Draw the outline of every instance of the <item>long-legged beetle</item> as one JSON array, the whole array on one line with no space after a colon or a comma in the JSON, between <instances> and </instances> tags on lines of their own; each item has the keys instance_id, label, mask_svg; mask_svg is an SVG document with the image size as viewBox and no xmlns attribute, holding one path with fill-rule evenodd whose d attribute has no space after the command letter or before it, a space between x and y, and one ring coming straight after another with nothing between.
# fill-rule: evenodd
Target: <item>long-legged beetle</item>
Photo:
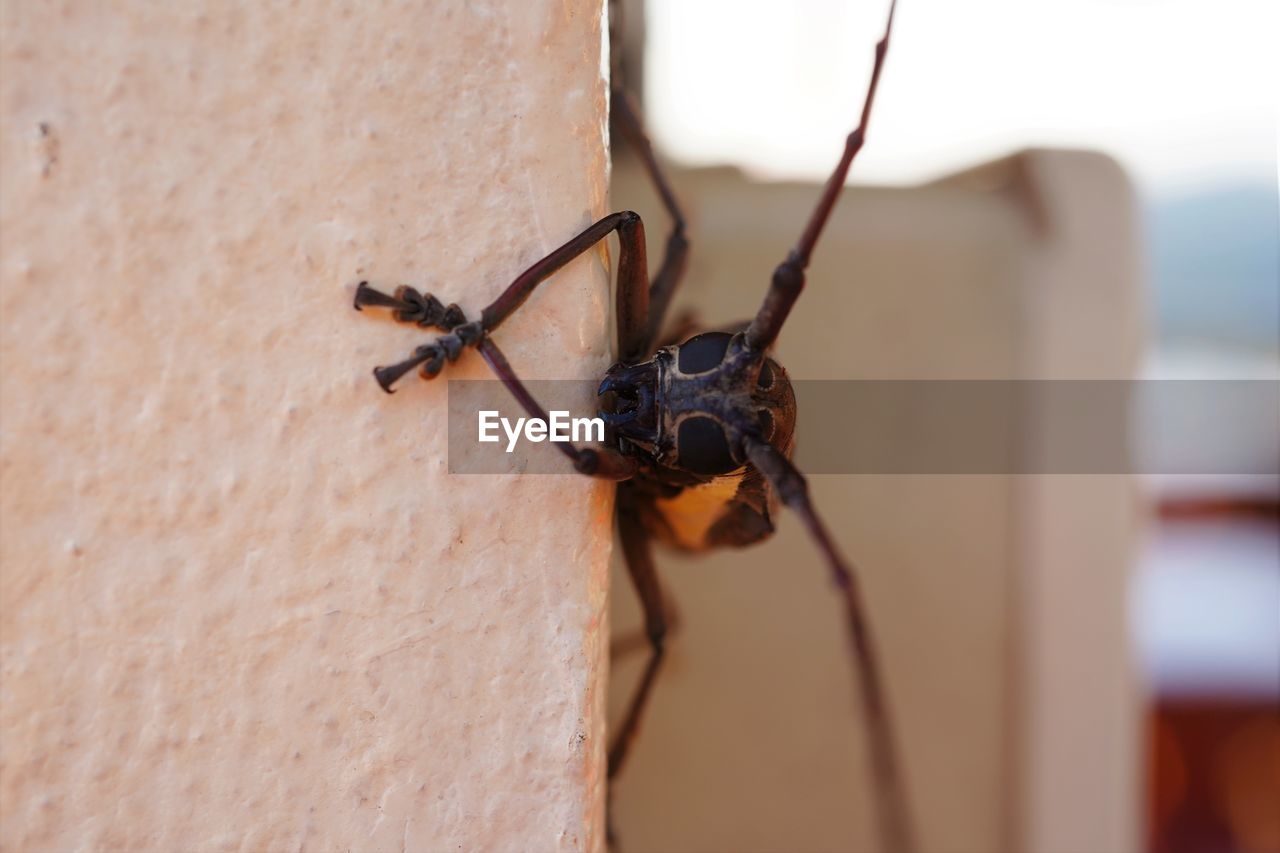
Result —
<instances>
[{"instance_id":1,"label":"long-legged beetle","mask_svg":"<svg viewBox=\"0 0 1280 853\"><path fill-rule=\"evenodd\" d=\"M650 658L608 751L608 776L612 781L623 767L663 660L669 620L652 557L652 539L689 550L754 544L774 533L772 515L779 502L797 513L827 561L846 612L849 642L867 722L879 829L885 848L901 852L914 848L899 760L874 648L855 573L813 507L804 477L790 461L797 412L787 372L768 354L805 284L805 271L853 161L862 148L892 29L895 1L875 53L873 69L860 116L798 242L776 269L758 313L734 331L708 331L674 343L661 338L666 310L681 279L689 249L684 216L627 94L616 87L611 98L619 128L639 155L672 221L660 268L649 280L643 222L629 210L606 216L525 270L473 321L458 308L404 285L389 296L360 282L354 305L390 307L396 320L447 332L399 363L373 369L384 391L417 367L425 380L435 377L467 348L475 348L531 417L548 420L547 413L516 374L490 335L551 275L616 230L620 243L615 307L618 358L597 389L604 402L600 415L611 428L610 440L599 449L556 443L582 474L618 481L617 520L624 559L644 611Z\"/></svg>"}]
</instances>

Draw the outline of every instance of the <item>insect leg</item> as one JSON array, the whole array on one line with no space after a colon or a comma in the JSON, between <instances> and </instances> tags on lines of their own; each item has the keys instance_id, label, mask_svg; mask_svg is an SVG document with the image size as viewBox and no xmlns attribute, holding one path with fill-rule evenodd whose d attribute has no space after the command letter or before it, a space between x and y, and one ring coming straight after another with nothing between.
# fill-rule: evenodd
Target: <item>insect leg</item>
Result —
<instances>
[{"instance_id":1,"label":"insect leg","mask_svg":"<svg viewBox=\"0 0 1280 853\"><path fill-rule=\"evenodd\" d=\"M539 284L614 230L618 232L620 247L616 301L616 318L620 361L632 361L643 355L643 337L648 310L647 269L644 228L640 215L630 211L622 211L605 217L536 263L515 279L499 297L482 311L481 322L486 332L493 330L522 304Z\"/></svg>"},{"instance_id":2,"label":"insect leg","mask_svg":"<svg viewBox=\"0 0 1280 853\"><path fill-rule=\"evenodd\" d=\"M797 513L825 556L844 603L847 627L856 672L860 674L862 704L869 731L869 742L880 832L886 849L904 852L914 849L903 779L892 730L891 718L879 672L879 665L857 579L851 564L844 559L812 504L805 479L785 455L763 440L748 437L745 448L748 459L773 485L785 505Z\"/></svg>"},{"instance_id":3,"label":"insect leg","mask_svg":"<svg viewBox=\"0 0 1280 853\"><path fill-rule=\"evenodd\" d=\"M466 322L462 309L454 303L446 306L431 294L423 294L408 285L399 286L392 296L371 288L366 281L360 281L356 292L353 307L358 311L367 306L387 307L393 309L393 316L398 322L412 323L424 327L433 327L448 331Z\"/></svg>"},{"instance_id":4,"label":"insect leg","mask_svg":"<svg viewBox=\"0 0 1280 853\"><path fill-rule=\"evenodd\" d=\"M479 320L460 323L451 327L449 333L428 344L418 347L409 358L396 364L376 368L374 373L381 387L390 394L393 383L416 367L421 366L423 378L432 379L442 370L446 361L454 362L465 348L477 345L523 303L538 285L615 230L619 233L620 246L616 303L616 318L620 360L635 360L644 354L648 306L648 290L644 230L640 217L632 211L622 211L603 218L525 270L489 305L482 310ZM366 305L389 306L399 313L411 306L402 292L389 296L362 285L357 291L356 308Z\"/></svg>"},{"instance_id":5,"label":"insect leg","mask_svg":"<svg viewBox=\"0 0 1280 853\"><path fill-rule=\"evenodd\" d=\"M651 284L649 294L650 305L646 335L646 350L652 350L656 344L668 307L685 271L689 245L686 235L686 222L679 203L661 166L658 161L633 101L622 88L614 88L611 97L612 108L620 130L637 153L672 221L661 265Z\"/></svg>"},{"instance_id":6,"label":"insect leg","mask_svg":"<svg viewBox=\"0 0 1280 853\"><path fill-rule=\"evenodd\" d=\"M609 448L580 448L568 442L556 442L552 444L570 459L579 473L611 480L624 480L633 476L637 469L637 464L617 451ZM515 373L501 351L489 337L483 337L477 344L478 351L498 377L530 416L545 422L550 420L546 411L535 399Z\"/></svg>"},{"instance_id":7,"label":"insect leg","mask_svg":"<svg viewBox=\"0 0 1280 853\"><path fill-rule=\"evenodd\" d=\"M863 146L869 119L887 51L893 22L896 0L892 0L884 34L876 46L873 69L858 125L847 138L843 154L829 179L802 235L787 257L774 271L770 288L758 313L746 333L746 346L756 350L765 350L773 344L805 283L805 272L815 245L841 192L853 160Z\"/></svg>"},{"instance_id":8,"label":"insect leg","mask_svg":"<svg viewBox=\"0 0 1280 853\"><path fill-rule=\"evenodd\" d=\"M612 661L629 657L633 654L649 648L649 641L645 629L641 628L613 638L610 643L609 653ZM666 638L673 639L680 633L682 616L676 599L671 595L670 590L663 588L663 606L666 622Z\"/></svg>"},{"instance_id":9,"label":"insect leg","mask_svg":"<svg viewBox=\"0 0 1280 853\"><path fill-rule=\"evenodd\" d=\"M613 738L608 751L608 777L611 781L622 769L640 724L650 694L665 655L665 640L668 628L662 593L653 561L651 544L634 506L635 495L624 483L619 489L617 498L619 531L626 566L644 611L646 633L651 651L650 657L621 724ZM609 835L613 836L611 821Z\"/></svg>"}]
</instances>

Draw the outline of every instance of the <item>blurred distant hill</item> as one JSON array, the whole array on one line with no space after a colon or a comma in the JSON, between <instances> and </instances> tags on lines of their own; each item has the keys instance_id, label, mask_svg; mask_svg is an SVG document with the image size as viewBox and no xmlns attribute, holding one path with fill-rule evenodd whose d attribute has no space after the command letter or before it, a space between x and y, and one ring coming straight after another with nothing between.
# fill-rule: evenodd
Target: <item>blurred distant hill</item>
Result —
<instances>
[{"instance_id":1,"label":"blurred distant hill","mask_svg":"<svg viewBox=\"0 0 1280 853\"><path fill-rule=\"evenodd\" d=\"M1255 184L1223 186L1189 194L1152 199L1146 204L1149 272L1160 345L1195 343L1274 351L1280 348L1280 204L1275 186Z\"/></svg>"}]
</instances>

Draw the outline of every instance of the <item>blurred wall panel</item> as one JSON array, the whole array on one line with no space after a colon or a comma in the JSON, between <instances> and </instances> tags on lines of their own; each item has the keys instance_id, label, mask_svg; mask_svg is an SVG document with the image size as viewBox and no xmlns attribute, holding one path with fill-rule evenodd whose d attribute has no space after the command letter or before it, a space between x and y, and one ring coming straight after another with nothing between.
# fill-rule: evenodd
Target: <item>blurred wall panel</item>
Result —
<instances>
[{"instance_id":1,"label":"blurred wall panel","mask_svg":"<svg viewBox=\"0 0 1280 853\"><path fill-rule=\"evenodd\" d=\"M1139 513L1129 477L1007 476L975 472L964 475L837 475L811 477L816 499L849 555L860 565L889 684L923 845L927 850L1131 850L1138 840L1138 695L1126 631L1126 586ZM795 380L1131 378L1142 342L1134 210L1128 182L1110 160L1085 153L1029 152L927 187L846 190L816 253L804 294L780 340L779 357ZM776 538L760 547L697 558L663 553L659 566L683 619L631 764L614 795L619 833L633 849L860 850L876 847L862 724L857 717L836 602L816 551L793 518L783 513ZM702 170L673 176L692 218L693 256L679 305L695 306L709 326L751 316L772 272L802 228L818 192L815 186L752 183L732 170ZM658 253L666 222L633 162L617 162L613 207L635 207L646 216L651 253ZM625 575L614 568L615 635L637 624L638 610ZM638 660L615 661L611 720L634 685ZM1008 450L1033 469L1037 446L1019 433ZM801 409L798 458L803 459L808 415Z\"/></svg>"}]
</instances>

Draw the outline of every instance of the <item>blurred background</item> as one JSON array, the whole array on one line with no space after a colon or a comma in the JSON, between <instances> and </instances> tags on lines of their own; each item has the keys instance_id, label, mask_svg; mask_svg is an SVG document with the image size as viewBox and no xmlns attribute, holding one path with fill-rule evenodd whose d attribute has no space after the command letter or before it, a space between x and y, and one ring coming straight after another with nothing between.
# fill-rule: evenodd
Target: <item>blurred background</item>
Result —
<instances>
[{"instance_id":1,"label":"blurred background","mask_svg":"<svg viewBox=\"0 0 1280 853\"><path fill-rule=\"evenodd\" d=\"M1277 201L1278 6L1265 2L914 0L902 3L870 133L779 351L794 378L932 378L1280 380L1280 206ZM1160 471L1088 478L816 476L820 504L867 575L926 848L944 850L1029 849L1280 850L1280 411L1239 431L1243 465L1228 473ZM849 727L846 669L816 552L788 519L776 540L756 550L697 559L663 554L659 565L681 614L681 632L653 700L650 720L617 797L620 831L638 849L843 849L871 845L858 731ZM695 307L711 325L751 316L775 265L798 232L857 115L887 6L859 0L764 2L625 2L623 79L639 101L691 221L693 256L679 306ZM613 206L641 210L655 255L669 223L616 132ZM1136 409L1132 416L1134 457L1161 443L1196 443L1201 426L1170 424ZM625 576L615 571L615 635L638 620ZM611 720L630 691L638 660L615 661Z\"/></svg>"}]
</instances>

